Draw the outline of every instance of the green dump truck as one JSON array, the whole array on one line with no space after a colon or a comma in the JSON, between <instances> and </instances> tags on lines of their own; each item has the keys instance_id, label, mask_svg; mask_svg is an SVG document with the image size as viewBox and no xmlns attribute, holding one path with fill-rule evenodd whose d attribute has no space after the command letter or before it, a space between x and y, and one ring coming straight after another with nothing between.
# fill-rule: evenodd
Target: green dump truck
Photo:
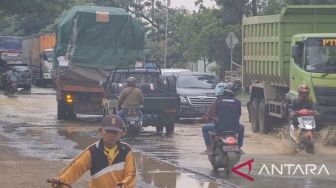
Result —
<instances>
[{"instance_id":1,"label":"green dump truck","mask_svg":"<svg viewBox=\"0 0 336 188\"><path fill-rule=\"evenodd\" d=\"M320 114L320 124L327 123L334 120L336 116L336 6L330 5L302 5L300 6L288 6L282 9L281 13L277 15L260 16L250 17L244 17L242 26L243 54L243 85L250 88L250 99L248 107L253 132L266 133L271 130L273 124L279 120L286 120L288 101L295 99L297 96L297 88L299 84L307 84L311 89L311 96L316 108Z\"/></svg>"},{"instance_id":2,"label":"green dump truck","mask_svg":"<svg viewBox=\"0 0 336 188\"><path fill-rule=\"evenodd\" d=\"M110 7L90 6L75 6L61 16L56 23L56 42L54 51L53 78L56 87L57 97L57 115L58 119L66 119L73 118L77 114L103 115L103 99L105 95L102 84L115 67L125 67L131 64L133 65L138 60L143 60L144 40L144 29L141 23L131 16L128 12L123 9Z\"/></svg>"}]
</instances>

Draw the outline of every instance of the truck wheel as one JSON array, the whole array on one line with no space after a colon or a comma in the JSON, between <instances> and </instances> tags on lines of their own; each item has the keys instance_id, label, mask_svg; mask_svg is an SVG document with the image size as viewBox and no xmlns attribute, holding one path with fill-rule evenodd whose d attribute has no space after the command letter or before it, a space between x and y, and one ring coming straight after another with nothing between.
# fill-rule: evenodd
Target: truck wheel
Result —
<instances>
[{"instance_id":1,"label":"truck wheel","mask_svg":"<svg viewBox=\"0 0 336 188\"><path fill-rule=\"evenodd\" d=\"M61 101L57 101L57 119L60 120L65 119L66 115L65 106L63 102Z\"/></svg>"},{"instance_id":2,"label":"truck wheel","mask_svg":"<svg viewBox=\"0 0 336 188\"><path fill-rule=\"evenodd\" d=\"M35 78L33 76L32 80L32 84L36 86L37 86L37 82Z\"/></svg>"},{"instance_id":3,"label":"truck wheel","mask_svg":"<svg viewBox=\"0 0 336 188\"><path fill-rule=\"evenodd\" d=\"M251 118L251 127L253 132L255 133L259 132L258 117L258 101L257 99L253 99L251 103L251 116L250 114Z\"/></svg>"},{"instance_id":4,"label":"truck wheel","mask_svg":"<svg viewBox=\"0 0 336 188\"><path fill-rule=\"evenodd\" d=\"M168 122L170 123L166 124L165 128L166 126L166 134L169 135L173 134L174 133L174 129L175 125L174 122Z\"/></svg>"},{"instance_id":5,"label":"truck wheel","mask_svg":"<svg viewBox=\"0 0 336 188\"><path fill-rule=\"evenodd\" d=\"M163 128L165 128L161 125L156 125L156 132L158 133L162 133L163 132Z\"/></svg>"},{"instance_id":6,"label":"truck wheel","mask_svg":"<svg viewBox=\"0 0 336 188\"><path fill-rule=\"evenodd\" d=\"M267 107L265 104L265 100L263 99L262 99L259 104L258 111L258 120L259 130L261 134L265 134L269 132L270 130L269 119Z\"/></svg>"},{"instance_id":7,"label":"truck wheel","mask_svg":"<svg viewBox=\"0 0 336 188\"><path fill-rule=\"evenodd\" d=\"M42 87L46 87L46 83L44 79L40 79L40 86Z\"/></svg>"}]
</instances>

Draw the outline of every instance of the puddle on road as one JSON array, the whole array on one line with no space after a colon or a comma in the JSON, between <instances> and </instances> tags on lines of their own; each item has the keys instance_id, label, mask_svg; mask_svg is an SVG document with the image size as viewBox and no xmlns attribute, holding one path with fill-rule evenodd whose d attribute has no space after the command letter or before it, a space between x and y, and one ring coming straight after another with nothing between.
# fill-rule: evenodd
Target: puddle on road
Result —
<instances>
[{"instance_id":1,"label":"puddle on road","mask_svg":"<svg viewBox=\"0 0 336 188\"><path fill-rule=\"evenodd\" d=\"M211 182L207 178L203 178L198 175L192 173L184 172L176 168L174 165L159 161L150 157L142 155L141 153L136 151L135 156L137 166L138 174L139 174L138 181L142 181L146 184L146 188L152 187L159 188L184 188L188 187L193 188L218 188L221 186L219 184ZM79 131L59 130L58 132L60 135L77 143L76 148L81 149L85 148L89 145L95 142L99 137L96 131L83 132ZM163 147L162 150L166 150Z\"/></svg>"},{"instance_id":2,"label":"puddle on road","mask_svg":"<svg viewBox=\"0 0 336 188\"><path fill-rule=\"evenodd\" d=\"M183 172L178 170L175 166L169 164L163 163L146 156L136 153L137 168L139 172L140 176L139 178L146 183L153 187L164 188L189 188L187 187L194 188L219 188L219 185L208 180L204 178L204 179L192 173Z\"/></svg>"}]
</instances>

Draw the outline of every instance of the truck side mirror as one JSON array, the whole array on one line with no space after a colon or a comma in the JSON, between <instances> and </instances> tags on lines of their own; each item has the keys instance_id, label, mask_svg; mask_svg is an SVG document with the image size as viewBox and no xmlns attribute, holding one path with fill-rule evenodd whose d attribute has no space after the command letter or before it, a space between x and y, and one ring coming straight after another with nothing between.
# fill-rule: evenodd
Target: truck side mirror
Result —
<instances>
[{"instance_id":1,"label":"truck side mirror","mask_svg":"<svg viewBox=\"0 0 336 188\"><path fill-rule=\"evenodd\" d=\"M292 58L293 58L295 63L301 65L302 63L302 54L303 52L302 47L304 46L297 44L295 44L292 48Z\"/></svg>"}]
</instances>

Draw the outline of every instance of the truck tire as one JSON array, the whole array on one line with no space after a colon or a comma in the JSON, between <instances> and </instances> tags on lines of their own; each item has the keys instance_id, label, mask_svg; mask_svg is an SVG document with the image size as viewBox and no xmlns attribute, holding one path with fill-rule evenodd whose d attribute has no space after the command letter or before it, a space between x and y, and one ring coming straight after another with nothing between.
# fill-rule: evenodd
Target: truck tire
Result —
<instances>
[{"instance_id":1,"label":"truck tire","mask_svg":"<svg viewBox=\"0 0 336 188\"><path fill-rule=\"evenodd\" d=\"M162 125L156 125L156 133L162 133L164 128Z\"/></svg>"},{"instance_id":2,"label":"truck tire","mask_svg":"<svg viewBox=\"0 0 336 188\"><path fill-rule=\"evenodd\" d=\"M167 87L169 92L175 93L177 92L176 87L176 80L175 76L169 75L170 76L166 76L167 82Z\"/></svg>"},{"instance_id":3,"label":"truck tire","mask_svg":"<svg viewBox=\"0 0 336 188\"><path fill-rule=\"evenodd\" d=\"M57 118L58 120L62 120L66 118L66 113L65 104L61 101L57 101Z\"/></svg>"},{"instance_id":4,"label":"truck tire","mask_svg":"<svg viewBox=\"0 0 336 188\"><path fill-rule=\"evenodd\" d=\"M46 81L42 78L41 77L40 83L41 87L46 87Z\"/></svg>"},{"instance_id":5,"label":"truck tire","mask_svg":"<svg viewBox=\"0 0 336 188\"><path fill-rule=\"evenodd\" d=\"M33 76L32 80L32 84L36 86L37 86L37 82L35 78Z\"/></svg>"},{"instance_id":6,"label":"truck tire","mask_svg":"<svg viewBox=\"0 0 336 188\"><path fill-rule=\"evenodd\" d=\"M166 134L169 135L173 134L174 133L174 129L175 125L174 121L170 121L172 122L168 122L165 127L166 127Z\"/></svg>"},{"instance_id":7,"label":"truck tire","mask_svg":"<svg viewBox=\"0 0 336 188\"><path fill-rule=\"evenodd\" d=\"M258 101L255 97L254 99L252 99L250 110L251 114L250 113L251 119L251 126L252 132L256 133L259 132L258 117Z\"/></svg>"},{"instance_id":8,"label":"truck tire","mask_svg":"<svg viewBox=\"0 0 336 188\"><path fill-rule=\"evenodd\" d=\"M261 134L267 134L271 129L269 120L270 118L268 114L267 106L265 104L265 100L263 99L262 98L259 104L258 111L258 120L259 130Z\"/></svg>"}]
</instances>

